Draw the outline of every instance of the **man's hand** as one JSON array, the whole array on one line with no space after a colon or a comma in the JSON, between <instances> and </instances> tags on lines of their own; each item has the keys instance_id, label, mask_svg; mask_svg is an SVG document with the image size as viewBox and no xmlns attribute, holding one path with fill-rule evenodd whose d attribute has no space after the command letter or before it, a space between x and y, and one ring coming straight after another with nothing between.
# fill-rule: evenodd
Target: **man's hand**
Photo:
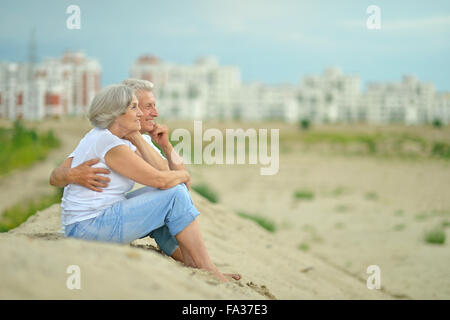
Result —
<instances>
[{"instance_id":1,"label":"man's hand","mask_svg":"<svg viewBox=\"0 0 450 320\"><path fill-rule=\"evenodd\" d=\"M99 162L99 158L95 158L84 162L78 166L70 169L69 174L69 179L71 183L75 183L90 189L97 192L102 192L102 188L106 188L110 179L98 174L108 174L111 172L107 169L103 168L93 168L92 166Z\"/></svg>"},{"instance_id":2,"label":"man's hand","mask_svg":"<svg viewBox=\"0 0 450 320\"><path fill-rule=\"evenodd\" d=\"M188 190L190 190L191 182L191 178L189 174L189 177L187 181L186 180L185 184Z\"/></svg>"},{"instance_id":3,"label":"man's hand","mask_svg":"<svg viewBox=\"0 0 450 320\"><path fill-rule=\"evenodd\" d=\"M169 130L167 126L155 123L154 125L154 129L148 133L150 136L155 143L162 148L166 147L170 144L169 139Z\"/></svg>"}]
</instances>

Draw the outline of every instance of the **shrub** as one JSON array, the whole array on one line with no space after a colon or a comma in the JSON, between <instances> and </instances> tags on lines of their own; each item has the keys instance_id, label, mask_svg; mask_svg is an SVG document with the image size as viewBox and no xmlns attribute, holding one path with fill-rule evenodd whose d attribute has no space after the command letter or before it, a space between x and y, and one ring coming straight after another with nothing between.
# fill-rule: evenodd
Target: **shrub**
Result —
<instances>
[{"instance_id":1,"label":"shrub","mask_svg":"<svg viewBox=\"0 0 450 320\"><path fill-rule=\"evenodd\" d=\"M434 119L432 122L433 127L437 128L441 128L442 126L443 125L441 120L439 119Z\"/></svg>"},{"instance_id":2,"label":"shrub","mask_svg":"<svg viewBox=\"0 0 450 320\"><path fill-rule=\"evenodd\" d=\"M431 230L425 232L425 240L427 243L434 244L444 244L445 242L446 237L445 232L442 228L438 227L435 228Z\"/></svg>"},{"instance_id":3,"label":"shrub","mask_svg":"<svg viewBox=\"0 0 450 320\"><path fill-rule=\"evenodd\" d=\"M294 192L294 198L297 199L303 199L310 200L314 199L314 193L308 190L299 190Z\"/></svg>"},{"instance_id":4,"label":"shrub","mask_svg":"<svg viewBox=\"0 0 450 320\"><path fill-rule=\"evenodd\" d=\"M304 130L308 130L310 127L311 123L309 119L302 119L299 121L299 125L300 129Z\"/></svg>"}]
</instances>

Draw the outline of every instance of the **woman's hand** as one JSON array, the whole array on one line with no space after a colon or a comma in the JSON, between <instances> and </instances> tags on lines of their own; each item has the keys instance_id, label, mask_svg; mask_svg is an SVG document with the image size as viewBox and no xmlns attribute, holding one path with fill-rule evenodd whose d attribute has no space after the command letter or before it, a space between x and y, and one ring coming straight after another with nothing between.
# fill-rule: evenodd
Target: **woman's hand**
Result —
<instances>
[{"instance_id":1,"label":"woman's hand","mask_svg":"<svg viewBox=\"0 0 450 320\"><path fill-rule=\"evenodd\" d=\"M134 131L130 133L123 137L123 139L125 139L129 141L134 145L137 146L137 141L139 141L138 139L142 138L141 135L142 134L138 131Z\"/></svg>"}]
</instances>

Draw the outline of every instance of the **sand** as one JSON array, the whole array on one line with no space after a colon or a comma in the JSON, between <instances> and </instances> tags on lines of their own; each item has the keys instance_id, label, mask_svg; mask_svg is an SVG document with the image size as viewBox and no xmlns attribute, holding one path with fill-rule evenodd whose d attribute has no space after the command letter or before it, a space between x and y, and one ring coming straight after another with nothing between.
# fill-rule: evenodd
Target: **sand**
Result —
<instances>
[{"instance_id":1,"label":"sand","mask_svg":"<svg viewBox=\"0 0 450 320\"><path fill-rule=\"evenodd\" d=\"M450 167L448 162L436 161L382 159L309 153L298 154L293 153L280 156L280 172L273 176L260 176L258 166L195 166L191 169L193 180L213 186L220 196L220 201L236 212L242 211L272 219L278 226L273 238L292 252L297 252L299 244L308 244L307 253L361 280L367 279L366 269L370 265L378 265L381 270L381 283L386 292L397 298L428 299L450 299L450 227L445 227L446 241L441 245L424 242L424 232L450 220ZM314 199L293 199L295 190L307 190L314 193Z\"/></svg>"},{"instance_id":2,"label":"sand","mask_svg":"<svg viewBox=\"0 0 450 320\"><path fill-rule=\"evenodd\" d=\"M189 165L193 184L205 182L219 193L220 204L212 204L193 191L191 193L194 203L201 213L198 219L207 248L213 260L222 272L237 272L242 274L242 280L219 283L212 275L196 269L188 268L156 251L152 239L139 240L130 245L120 245L63 238L58 232L60 228L60 208L57 204L31 217L22 226L0 235L0 299L294 299L450 299L450 271L449 228L445 228L447 239L444 245L434 245L424 242L423 235L427 229L450 220L450 168L448 162L433 160L402 160L296 151L291 149L280 153L280 172L274 176L260 176L260 165L210 166ZM64 142L62 148L53 152L47 160L25 170L14 172L0 179L0 208L6 207L30 197L53 192L53 188L48 185L48 177L52 169L70 153L90 126L87 122L71 120L40 124L40 129L53 128ZM237 216L238 211L261 215L274 221L277 227L276 232L270 233L253 222ZM369 290L366 285L368 265L378 265L381 270L381 290ZM69 276L66 272L69 265L79 265L81 272L81 290L69 290L65 284ZM312 200L294 200L293 193L297 190L310 190L315 194Z\"/></svg>"},{"instance_id":3,"label":"sand","mask_svg":"<svg viewBox=\"0 0 450 320\"><path fill-rule=\"evenodd\" d=\"M307 253L296 252L275 240L273 235L252 222L241 218L220 205L213 205L192 191L193 202L201 213L198 219L207 248L213 260L222 272L238 272L242 274L242 280L232 280L228 283L219 283L214 276L206 272L186 267L172 259L156 251L153 247L155 243L149 239L138 240L129 245L111 244L64 238L58 232L60 225L60 209L59 203L31 217L20 227L0 235L0 269L0 299L214 299L388 299L392 297L381 290L368 290L364 282ZM81 289L68 290L66 283L69 276L66 272L69 265L79 265L81 273Z\"/></svg>"}]
</instances>

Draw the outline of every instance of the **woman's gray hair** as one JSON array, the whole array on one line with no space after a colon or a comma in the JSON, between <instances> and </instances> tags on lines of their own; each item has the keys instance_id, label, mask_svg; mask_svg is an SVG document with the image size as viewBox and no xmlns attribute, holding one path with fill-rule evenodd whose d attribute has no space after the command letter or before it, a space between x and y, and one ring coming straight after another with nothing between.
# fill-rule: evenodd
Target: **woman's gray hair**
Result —
<instances>
[{"instance_id":1,"label":"woman's gray hair","mask_svg":"<svg viewBox=\"0 0 450 320\"><path fill-rule=\"evenodd\" d=\"M131 103L134 94L134 90L128 86L121 84L117 85L111 85L104 88L96 94L90 105L88 112L88 117L92 125L99 128L104 129L108 128L114 122L117 117L126 112L126 110Z\"/></svg>"},{"instance_id":2,"label":"woman's gray hair","mask_svg":"<svg viewBox=\"0 0 450 320\"><path fill-rule=\"evenodd\" d=\"M135 79L131 78L122 81L122 84L127 86L131 88L136 92L141 91L149 91L151 92L154 86L155 85L151 82L147 80Z\"/></svg>"}]
</instances>

